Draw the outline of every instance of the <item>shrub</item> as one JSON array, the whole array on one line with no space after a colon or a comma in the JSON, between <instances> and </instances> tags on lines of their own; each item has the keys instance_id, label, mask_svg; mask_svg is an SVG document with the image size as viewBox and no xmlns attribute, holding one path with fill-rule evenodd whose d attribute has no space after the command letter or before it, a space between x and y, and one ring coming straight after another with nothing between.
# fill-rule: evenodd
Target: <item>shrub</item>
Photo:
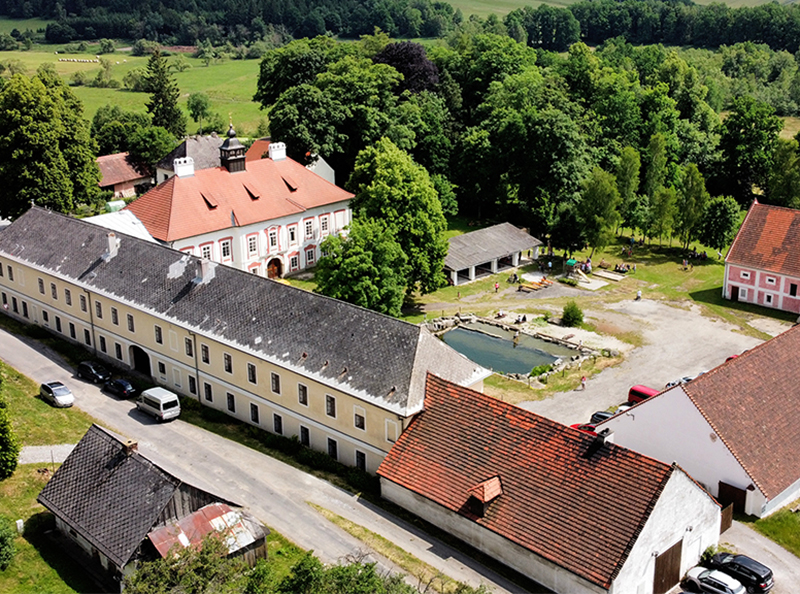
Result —
<instances>
[{"instance_id":1,"label":"shrub","mask_svg":"<svg viewBox=\"0 0 800 594\"><path fill-rule=\"evenodd\" d=\"M574 287L578 285L578 283L577 279L565 277L559 277L558 281L569 286L573 286Z\"/></svg>"},{"instance_id":2,"label":"shrub","mask_svg":"<svg viewBox=\"0 0 800 594\"><path fill-rule=\"evenodd\" d=\"M0 480L10 477L16 469L19 460L20 444L14 432L9 414L7 408L3 407L0 410Z\"/></svg>"},{"instance_id":3,"label":"shrub","mask_svg":"<svg viewBox=\"0 0 800 594\"><path fill-rule=\"evenodd\" d=\"M564 307L562 314L562 325L568 327L575 327L580 325L583 321L583 312L578 305L573 301L569 301Z\"/></svg>"},{"instance_id":4,"label":"shrub","mask_svg":"<svg viewBox=\"0 0 800 594\"><path fill-rule=\"evenodd\" d=\"M540 365L533 368L530 373L530 376L535 377L548 372L552 369L552 365L546 364L548 365Z\"/></svg>"},{"instance_id":5,"label":"shrub","mask_svg":"<svg viewBox=\"0 0 800 594\"><path fill-rule=\"evenodd\" d=\"M10 564L13 558L16 553L16 549L14 541L16 536L16 531L11 520L4 516L0 516L0 571L4 571Z\"/></svg>"}]
</instances>

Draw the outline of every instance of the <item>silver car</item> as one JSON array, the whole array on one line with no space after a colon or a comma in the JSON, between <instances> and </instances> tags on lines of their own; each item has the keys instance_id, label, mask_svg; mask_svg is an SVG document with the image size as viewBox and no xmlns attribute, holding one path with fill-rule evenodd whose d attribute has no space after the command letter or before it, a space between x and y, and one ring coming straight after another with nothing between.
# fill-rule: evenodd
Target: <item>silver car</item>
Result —
<instances>
[{"instance_id":1,"label":"silver car","mask_svg":"<svg viewBox=\"0 0 800 594\"><path fill-rule=\"evenodd\" d=\"M739 581L723 572L698 566L693 568L687 572L686 582L688 586L692 586L692 589L696 591L715 594L745 594L745 588Z\"/></svg>"},{"instance_id":2,"label":"silver car","mask_svg":"<svg viewBox=\"0 0 800 594\"><path fill-rule=\"evenodd\" d=\"M40 396L46 401L57 407L71 407L74 403L74 397L70 390L63 383L56 381L41 384L40 390Z\"/></svg>"}]
</instances>

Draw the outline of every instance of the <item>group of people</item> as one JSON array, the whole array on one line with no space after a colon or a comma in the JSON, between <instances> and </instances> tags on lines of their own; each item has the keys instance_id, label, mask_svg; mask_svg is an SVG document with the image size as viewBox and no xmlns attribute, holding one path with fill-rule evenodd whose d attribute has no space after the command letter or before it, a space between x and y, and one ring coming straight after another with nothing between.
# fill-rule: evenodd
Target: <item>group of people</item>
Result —
<instances>
[{"instance_id":1,"label":"group of people","mask_svg":"<svg viewBox=\"0 0 800 594\"><path fill-rule=\"evenodd\" d=\"M615 265L614 272L625 274L629 272L636 273L636 264L631 265L626 263L619 263Z\"/></svg>"}]
</instances>

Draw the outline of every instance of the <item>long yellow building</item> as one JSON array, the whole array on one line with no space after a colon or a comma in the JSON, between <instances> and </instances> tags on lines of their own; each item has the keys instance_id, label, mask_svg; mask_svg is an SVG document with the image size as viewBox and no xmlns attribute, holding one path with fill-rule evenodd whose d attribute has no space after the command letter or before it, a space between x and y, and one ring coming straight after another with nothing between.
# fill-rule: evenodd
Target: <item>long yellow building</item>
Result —
<instances>
[{"instance_id":1,"label":"long yellow building","mask_svg":"<svg viewBox=\"0 0 800 594\"><path fill-rule=\"evenodd\" d=\"M463 386L479 389L490 372L462 356L418 326L125 235L34 206L0 233L0 295L5 313L26 323L36 324L123 368L133 369L152 378L154 382L267 431L298 438L304 445L326 452L343 463L374 472L412 416L423 409L426 373L430 372Z\"/></svg>"}]
</instances>

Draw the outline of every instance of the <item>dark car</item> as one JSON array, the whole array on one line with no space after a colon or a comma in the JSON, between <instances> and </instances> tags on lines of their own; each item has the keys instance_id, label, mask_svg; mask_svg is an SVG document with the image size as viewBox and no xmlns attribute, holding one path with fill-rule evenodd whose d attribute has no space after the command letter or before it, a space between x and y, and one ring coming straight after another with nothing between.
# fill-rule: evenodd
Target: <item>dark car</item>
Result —
<instances>
[{"instance_id":1,"label":"dark car","mask_svg":"<svg viewBox=\"0 0 800 594\"><path fill-rule=\"evenodd\" d=\"M80 378L88 380L94 383L105 382L111 380L111 374L108 370L98 363L90 361L84 361L78 365L76 375Z\"/></svg>"},{"instance_id":2,"label":"dark car","mask_svg":"<svg viewBox=\"0 0 800 594\"><path fill-rule=\"evenodd\" d=\"M105 391L118 397L127 399L133 397L136 393L136 391L128 381L123 379L116 379L105 383L103 389Z\"/></svg>"},{"instance_id":3,"label":"dark car","mask_svg":"<svg viewBox=\"0 0 800 594\"><path fill-rule=\"evenodd\" d=\"M614 416L614 413L607 411L597 411L592 414L590 421L591 424L595 425L600 423Z\"/></svg>"},{"instance_id":4,"label":"dark car","mask_svg":"<svg viewBox=\"0 0 800 594\"><path fill-rule=\"evenodd\" d=\"M770 591L774 585L773 574L770 568L744 555L736 555L723 552L715 555L711 558L710 566L734 577L744 585L749 593L765 593Z\"/></svg>"}]
</instances>

